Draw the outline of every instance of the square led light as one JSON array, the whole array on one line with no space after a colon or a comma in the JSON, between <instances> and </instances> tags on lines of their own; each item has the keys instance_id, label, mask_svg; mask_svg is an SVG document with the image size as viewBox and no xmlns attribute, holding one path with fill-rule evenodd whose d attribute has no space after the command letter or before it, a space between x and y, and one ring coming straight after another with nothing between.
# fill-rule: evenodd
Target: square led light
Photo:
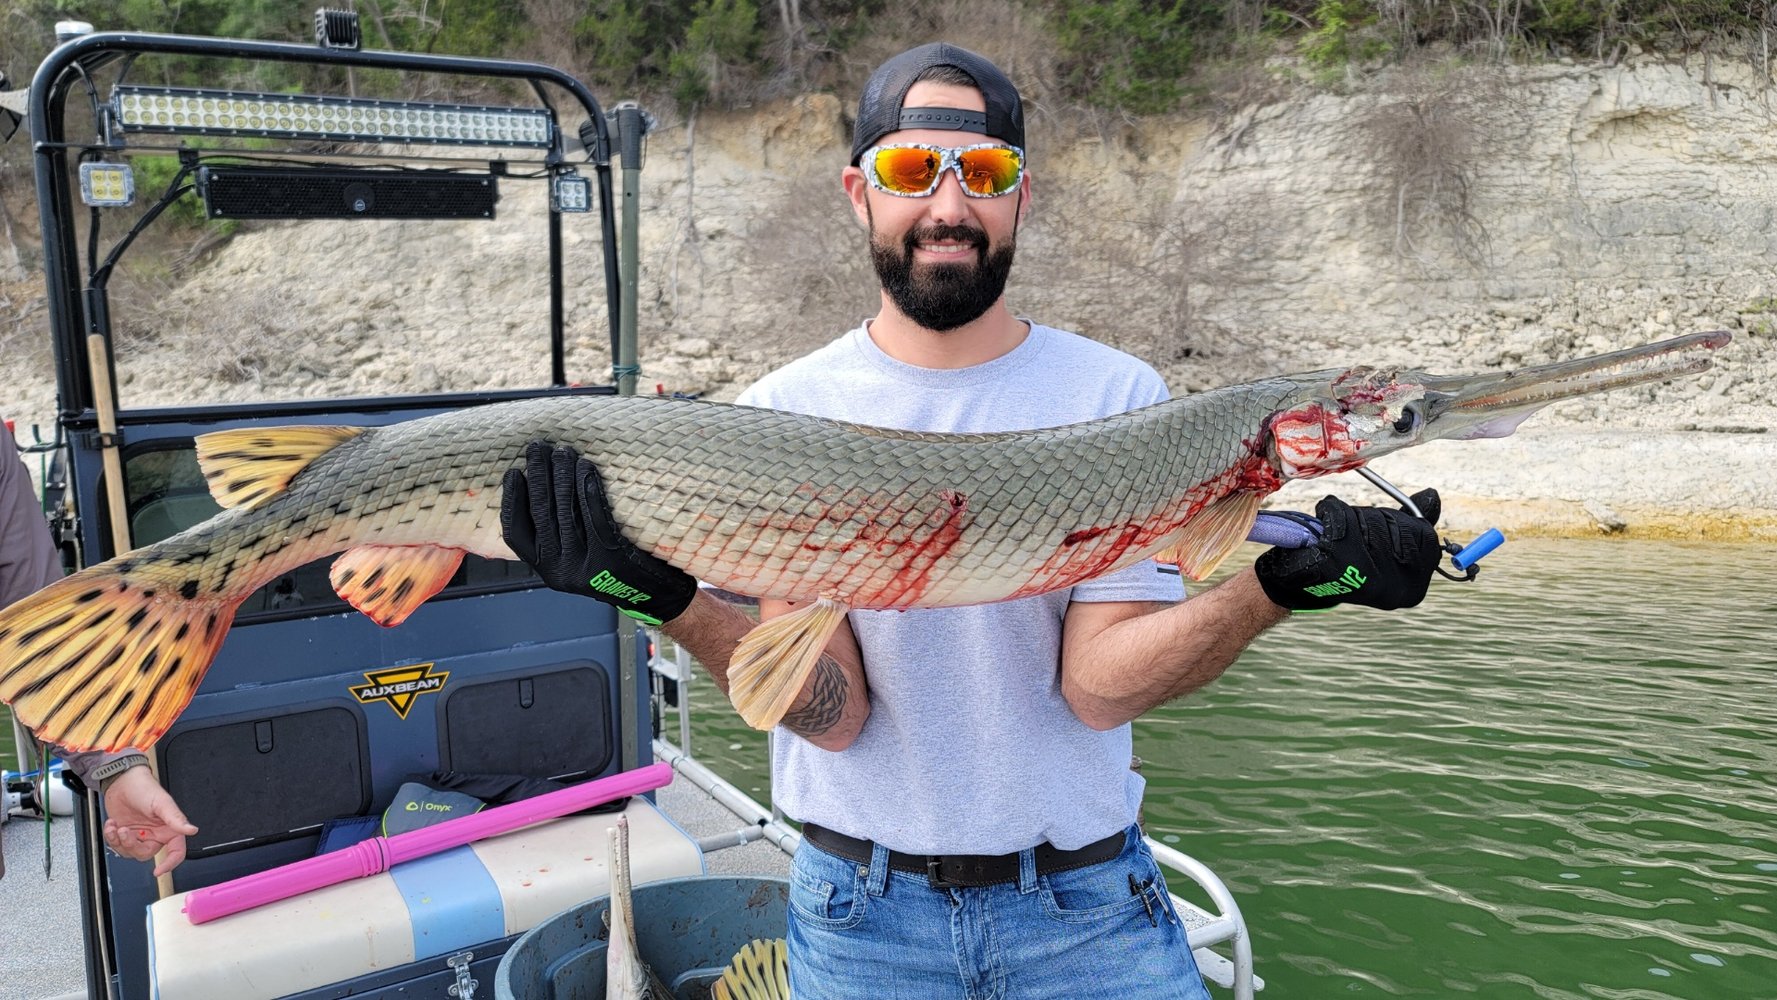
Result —
<instances>
[{"instance_id":1,"label":"square led light","mask_svg":"<svg viewBox=\"0 0 1777 1000\"><path fill-rule=\"evenodd\" d=\"M128 164L90 162L79 165L79 180L82 199L85 204L95 207L121 207L133 204L134 196L133 172Z\"/></svg>"},{"instance_id":2,"label":"square led light","mask_svg":"<svg viewBox=\"0 0 1777 1000\"><path fill-rule=\"evenodd\" d=\"M552 200L555 211L562 213L586 213L591 211L592 187L590 180L576 173L565 173L554 176L552 183Z\"/></svg>"}]
</instances>

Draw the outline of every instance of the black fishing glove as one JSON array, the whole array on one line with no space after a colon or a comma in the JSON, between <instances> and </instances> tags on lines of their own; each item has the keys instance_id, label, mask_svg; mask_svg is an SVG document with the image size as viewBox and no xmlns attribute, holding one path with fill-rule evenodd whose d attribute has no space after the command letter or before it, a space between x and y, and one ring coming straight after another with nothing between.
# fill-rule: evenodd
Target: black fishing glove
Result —
<instances>
[{"instance_id":1,"label":"black fishing glove","mask_svg":"<svg viewBox=\"0 0 1777 1000\"><path fill-rule=\"evenodd\" d=\"M680 616L695 595L697 584L691 576L630 544L615 522L596 465L567 447L551 449L546 442L536 441L527 445L524 468L508 470L502 482L501 520L503 539L519 558L532 566L553 590L595 598L648 625L659 625Z\"/></svg>"},{"instance_id":2,"label":"black fishing glove","mask_svg":"<svg viewBox=\"0 0 1777 1000\"><path fill-rule=\"evenodd\" d=\"M1347 602L1387 610L1412 607L1423 601L1431 576L1443 556L1435 526L1442 507L1437 491L1428 488L1411 497L1426 518L1422 519L1404 510L1352 506L1329 494L1316 505L1316 516L1325 527L1317 543L1300 549L1272 548L1261 555L1255 563L1256 575L1269 600L1292 611L1317 610Z\"/></svg>"}]
</instances>

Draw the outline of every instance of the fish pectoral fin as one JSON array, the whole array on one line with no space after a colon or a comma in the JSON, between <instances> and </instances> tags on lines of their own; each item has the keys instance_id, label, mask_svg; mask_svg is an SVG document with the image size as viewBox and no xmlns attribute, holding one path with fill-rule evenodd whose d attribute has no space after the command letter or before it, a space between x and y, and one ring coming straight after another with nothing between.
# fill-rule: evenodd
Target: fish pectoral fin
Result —
<instances>
[{"instance_id":1,"label":"fish pectoral fin","mask_svg":"<svg viewBox=\"0 0 1777 1000\"><path fill-rule=\"evenodd\" d=\"M775 938L768 941L756 939L741 948L713 986L711 995L713 1000L786 1000L790 997L785 939Z\"/></svg>"},{"instance_id":2,"label":"fish pectoral fin","mask_svg":"<svg viewBox=\"0 0 1777 1000\"><path fill-rule=\"evenodd\" d=\"M1200 511L1186 523L1172 543L1154 557L1160 561L1177 565L1181 573L1195 580L1204 580L1246 539L1254 524L1263 498L1262 494L1244 491L1227 495Z\"/></svg>"},{"instance_id":3,"label":"fish pectoral fin","mask_svg":"<svg viewBox=\"0 0 1777 1000\"><path fill-rule=\"evenodd\" d=\"M336 593L355 608L384 627L398 625L423 603L442 589L454 575L465 554L464 550L430 545L403 546L361 545L345 551L333 562L330 578Z\"/></svg>"},{"instance_id":4,"label":"fish pectoral fin","mask_svg":"<svg viewBox=\"0 0 1777 1000\"><path fill-rule=\"evenodd\" d=\"M17 602L0 613L0 700L10 705L15 716L38 737L71 751L147 748L167 730L192 698L229 628L240 597L208 594L187 600L178 585L147 574L120 569L118 563L141 563L144 557L105 563L64 579Z\"/></svg>"},{"instance_id":5,"label":"fish pectoral fin","mask_svg":"<svg viewBox=\"0 0 1777 1000\"><path fill-rule=\"evenodd\" d=\"M756 626L743 637L732 655L728 673L730 699L745 722L755 729L769 730L779 722L797 696L834 632L849 610L848 605L824 598Z\"/></svg>"},{"instance_id":6,"label":"fish pectoral fin","mask_svg":"<svg viewBox=\"0 0 1777 1000\"><path fill-rule=\"evenodd\" d=\"M236 428L199 435L196 439L197 459L214 500L224 508L253 509L286 489L293 478L321 455L365 431L365 427L316 425Z\"/></svg>"}]
</instances>

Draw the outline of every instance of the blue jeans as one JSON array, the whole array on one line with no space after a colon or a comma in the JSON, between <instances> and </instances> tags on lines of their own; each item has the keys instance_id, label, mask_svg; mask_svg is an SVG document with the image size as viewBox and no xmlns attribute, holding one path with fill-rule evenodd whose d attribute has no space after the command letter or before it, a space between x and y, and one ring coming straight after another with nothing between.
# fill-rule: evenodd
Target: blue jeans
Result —
<instances>
[{"instance_id":1,"label":"blue jeans","mask_svg":"<svg viewBox=\"0 0 1777 1000\"><path fill-rule=\"evenodd\" d=\"M984 887L934 889L926 876L890 870L885 849L878 845L868 866L836 857L804 841L793 860L787 937L792 995L798 1000L1078 1000L1085 997L1139 996L1209 1000L1158 866L1135 826L1129 828L1121 855L1095 866L1037 876L1033 851L1022 852L1020 880Z\"/></svg>"}]
</instances>

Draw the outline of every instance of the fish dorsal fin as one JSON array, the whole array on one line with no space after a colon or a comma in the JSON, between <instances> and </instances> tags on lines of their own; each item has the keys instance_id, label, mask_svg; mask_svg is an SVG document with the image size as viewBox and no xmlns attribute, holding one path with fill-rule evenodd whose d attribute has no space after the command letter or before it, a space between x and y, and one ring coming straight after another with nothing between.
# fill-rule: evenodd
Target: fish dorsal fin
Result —
<instances>
[{"instance_id":1,"label":"fish dorsal fin","mask_svg":"<svg viewBox=\"0 0 1777 1000\"><path fill-rule=\"evenodd\" d=\"M1185 524L1172 544L1155 556L1159 561L1176 564L1180 572L1194 580L1204 580L1247 538L1256 519L1263 494L1241 491L1224 496L1200 511Z\"/></svg>"},{"instance_id":2,"label":"fish dorsal fin","mask_svg":"<svg viewBox=\"0 0 1777 1000\"><path fill-rule=\"evenodd\" d=\"M445 586L455 573L465 554L464 550L430 545L403 546L361 545L345 551L333 563L330 576L333 587L340 597L380 625L389 627L400 624L416 609Z\"/></svg>"},{"instance_id":3,"label":"fish dorsal fin","mask_svg":"<svg viewBox=\"0 0 1777 1000\"><path fill-rule=\"evenodd\" d=\"M292 479L321 455L365 431L363 427L316 425L229 429L209 433L196 437L197 458L214 500L224 508L253 509L287 488Z\"/></svg>"},{"instance_id":4,"label":"fish dorsal fin","mask_svg":"<svg viewBox=\"0 0 1777 1000\"><path fill-rule=\"evenodd\" d=\"M713 985L711 993L712 1000L786 1000L790 997L785 939L775 938L768 941L756 939L743 946Z\"/></svg>"},{"instance_id":5,"label":"fish dorsal fin","mask_svg":"<svg viewBox=\"0 0 1777 1000\"><path fill-rule=\"evenodd\" d=\"M798 694L835 630L848 612L849 606L829 599L821 599L755 627L743 637L732 655L728 672L730 699L743 719L755 729L768 730L778 723Z\"/></svg>"}]
</instances>

